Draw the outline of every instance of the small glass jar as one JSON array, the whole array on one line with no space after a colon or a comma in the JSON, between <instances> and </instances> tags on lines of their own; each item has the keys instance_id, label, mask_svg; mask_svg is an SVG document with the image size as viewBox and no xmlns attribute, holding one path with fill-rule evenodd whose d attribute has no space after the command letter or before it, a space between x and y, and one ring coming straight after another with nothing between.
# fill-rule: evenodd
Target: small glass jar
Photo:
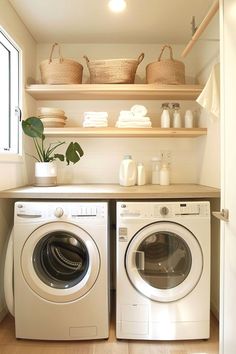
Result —
<instances>
[{"instance_id":1,"label":"small glass jar","mask_svg":"<svg viewBox=\"0 0 236 354\"><path fill-rule=\"evenodd\" d=\"M152 160L152 174L151 183L154 184L160 184L160 172L161 162L161 158L159 157L153 157Z\"/></svg>"},{"instance_id":2,"label":"small glass jar","mask_svg":"<svg viewBox=\"0 0 236 354\"><path fill-rule=\"evenodd\" d=\"M163 163L161 168L160 171L160 185L169 185L170 183L170 173L168 165L169 164Z\"/></svg>"}]
</instances>

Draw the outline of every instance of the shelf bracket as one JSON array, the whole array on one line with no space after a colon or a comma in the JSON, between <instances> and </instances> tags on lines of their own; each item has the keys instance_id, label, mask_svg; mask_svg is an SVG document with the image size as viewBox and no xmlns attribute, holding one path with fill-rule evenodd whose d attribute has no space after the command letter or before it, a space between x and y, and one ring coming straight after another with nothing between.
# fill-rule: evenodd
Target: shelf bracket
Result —
<instances>
[{"instance_id":1,"label":"shelf bracket","mask_svg":"<svg viewBox=\"0 0 236 354\"><path fill-rule=\"evenodd\" d=\"M183 51L181 55L181 57L185 57L189 52L192 48L195 43L199 38L206 28L212 19L219 9L219 0L218 0L216 1L215 1L209 10L207 14L199 26L196 30L191 39ZM196 29L195 24L195 18L193 22L192 20L192 28Z\"/></svg>"},{"instance_id":2,"label":"shelf bracket","mask_svg":"<svg viewBox=\"0 0 236 354\"><path fill-rule=\"evenodd\" d=\"M192 21L190 22L192 30L192 37L194 35L198 27L196 25L195 16L192 16Z\"/></svg>"}]
</instances>

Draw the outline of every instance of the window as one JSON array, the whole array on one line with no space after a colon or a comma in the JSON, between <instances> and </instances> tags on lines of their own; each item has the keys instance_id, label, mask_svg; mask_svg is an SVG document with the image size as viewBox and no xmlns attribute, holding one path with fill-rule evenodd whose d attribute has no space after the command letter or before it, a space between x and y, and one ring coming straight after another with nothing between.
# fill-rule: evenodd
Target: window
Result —
<instances>
[{"instance_id":1,"label":"window","mask_svg":"<svg viewBox=\"0 0 236 354\"><path fill-rule=\"evenodd\" d=\"M19 124L21 112L19 107L20 87L19 77L20 57L20 51L16 44L11 39L4 30L0 27L0 103L0 154L19 154Z\"/></svg>"}]
</instances>

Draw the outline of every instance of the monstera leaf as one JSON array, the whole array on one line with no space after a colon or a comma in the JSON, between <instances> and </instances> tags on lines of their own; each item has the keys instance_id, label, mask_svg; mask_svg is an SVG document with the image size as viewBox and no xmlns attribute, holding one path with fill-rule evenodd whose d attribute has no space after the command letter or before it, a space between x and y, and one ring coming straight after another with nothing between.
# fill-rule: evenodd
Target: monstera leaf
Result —
<instances>
[{"instance_id":1,"label":"monstera leaf","mask_svg":"<svg viewBox=\"0 0 236 354\"><path fill-rule=\"evenodd\" d=\"M67 166L71 161L73 164L77 163L84 154L83 150L77 142L71 142L68 147L66 151L65 157L66 155Z\"/></svg>"},{"instance_id":2,"label":"monstera leaf","mask_svg":"<svg viewBox=\"0 0 236 354\"><path fill-rule=\"evenodd\" d=\"M44 134L43 136L44 128L42 121L39 118L35 117L30 117L27 119L22 121L22 128L25 134L29 136L30 137L37 138L41 138L45 139Z\"/></svg>"}]
</instances>

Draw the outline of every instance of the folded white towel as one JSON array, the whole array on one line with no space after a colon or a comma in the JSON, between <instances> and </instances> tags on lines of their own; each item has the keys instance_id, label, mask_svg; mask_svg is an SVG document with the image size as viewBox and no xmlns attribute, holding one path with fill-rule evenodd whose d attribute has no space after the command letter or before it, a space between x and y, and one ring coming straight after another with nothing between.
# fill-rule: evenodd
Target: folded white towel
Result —
<instances>
[{"instance_id":1,"label":"folded white towel","mask_svg":"<svg viewBox=\"0 0 236 354\"><path fill-rule=\"evenodd\" d=\"M117 121L116 123L116 127L119 128L151 128L152 125L151 122L121 122Z\"/></svg>"},{"instance_id":2,"label":"folded white towel","mask_svg":"<svg viewBox=\"0 0 236 354\"><path fill-rule=\"evenodd\" d=\"M85 118L84 121L93 122L106 122L108 121L107 118L103 117L105 118L101 117L94 117L96 116L92 117L89 116Z\"/></svg>"},{"instance_id":3,"label":"folded white towel","mask_svg":"<svg viewBox=\"0 0 236 354\"><path fill-rule=\"evenodd\" d=\"M132 106L130 110L134 115L145 116L146 116L147 112L147 108L145 106L141 105L136 105Z\"/></svg>"},{"instance_id":4,"label":"folded white towel","mask_svg":"<svg viewBox=\"0 0 236 354\"><path fill-rule=\"evenodd\" d=\"M98 112L94 111L90 111L92 112L84 112L83 114L84 118L89 117L91 117L96 116L94 117L108 118L108 113L106 112L96 111Z\"/></svg>"},{"instance_id":5,"label":"folded white towel","mask_svg":"<svg viewBox=\"0 0 236 354\"><path fill-rule=\"evenodd\" d=\"M108 126L107 122L96 122L84 121L83 123L83 127L106 127Z\"/></svg>"},{"instance_id":6,"label":"folded white towel","mask_svg":"<svg viewBox=\"0 0 236 354\"><path fill-rule=\"evenodd\" d=\"M121 111L120 112L119 116L121 117L125 116L123 117L128 117L133 118L134 114L130 111L123 110Z\"/></svg>"},{"instance_id":7,"label":"folded white towel","mask_svg":"<svg viewBox=\"0 0 236 354\"><path fill-rule=\"evenodd\" d=\"M119 116L118 119L119 122L132 122L130 123L135 122L150 122L150 118L149 117L133 116L133 118L131 118L124 116Z\"/></svg>"}]
</instances>

